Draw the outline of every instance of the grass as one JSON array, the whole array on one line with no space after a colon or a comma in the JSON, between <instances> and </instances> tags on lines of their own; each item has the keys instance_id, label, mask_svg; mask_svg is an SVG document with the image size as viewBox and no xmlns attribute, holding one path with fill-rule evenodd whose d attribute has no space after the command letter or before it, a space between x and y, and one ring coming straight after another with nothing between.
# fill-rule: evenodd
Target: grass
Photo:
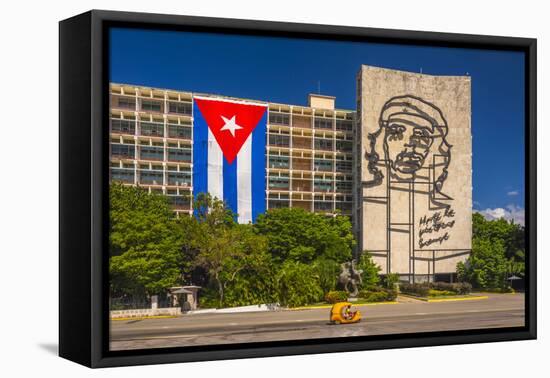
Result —
<instances>
[{"instance_id":1,"label":"grass","mask_svg":"<svg viewBox=\"0 0 550 378\"><path fill-rule=\"evenodd\" d=\"M417 299L423 301L432 302L443 301L450 300L448 301L457 300L467 300L486 299L489 297L475 294L458 294L450 291L446 291L432 290L436 292L431 294L432 289L428 295L429 296L421 296L414 294L404 293L400 293L400 295Z\"/></svg>"}]
</instances>

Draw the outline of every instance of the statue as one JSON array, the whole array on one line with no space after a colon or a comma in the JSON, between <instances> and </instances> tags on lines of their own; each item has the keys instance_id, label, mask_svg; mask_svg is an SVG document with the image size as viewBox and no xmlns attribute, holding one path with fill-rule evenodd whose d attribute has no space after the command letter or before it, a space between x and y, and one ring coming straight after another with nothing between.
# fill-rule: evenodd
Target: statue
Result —
<instances>
[{"instance_id":1,"label":"statue","mask_svg":"<svg viewBox=\"0 0 550 378\"><path fill-rule=\"evenodd\" d=\"M349 293L350 297L356 297L359 291L358 287L362 284L362 276L363 271L361 269L357 269L355 261L352 260L351 262L346 262L341 264L341 271L338 280L339 284L343 287L345 291Z\"/></svg>"}]
</instances>

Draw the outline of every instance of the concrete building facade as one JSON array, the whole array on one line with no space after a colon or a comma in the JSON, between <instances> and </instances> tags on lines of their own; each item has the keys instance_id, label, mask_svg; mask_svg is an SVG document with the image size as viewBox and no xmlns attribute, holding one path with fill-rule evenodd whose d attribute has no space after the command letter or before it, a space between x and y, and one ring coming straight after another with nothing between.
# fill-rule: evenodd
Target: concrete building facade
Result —
<instances>
[{"instance_id":1,"label":"concrete building facade","mask_svg":"<svg viewBox=\"0 0 550 378\"><path fill-rule=\"evenodd\" d=\"M285 207L297 207L323 214L339 213L351 216L353 199L352 186L354 111L335 109L335 97L311 94L309 98L309 106L303 106L262 102L268 105L266 156L266 189L267 209ZM191 214L193 186L193 99L196 95L220 98L228 97L112 83L110 87L110 179L129 185L137 185L150 191L167 195L175 211L179 214Z\"/></svg>"},{"instance_id":2,"label":"concrete building facade","mask_svg":"<svg viewBox=\"0 0 550 378\"><path fill-rule=\"evenodd\" d=\"M430 280L452 280L456 271L456 264L466 259L471 249L472 225L472 188L471 83L469 76L433 76L366 66L362 66L357 77L358 121L356 129L356 148L358 155L355 176L356 203L354 207L356 231L361 249L369 251L385 273L398 273L402 279L414 282Z\"/></svg>"}]
</instances>

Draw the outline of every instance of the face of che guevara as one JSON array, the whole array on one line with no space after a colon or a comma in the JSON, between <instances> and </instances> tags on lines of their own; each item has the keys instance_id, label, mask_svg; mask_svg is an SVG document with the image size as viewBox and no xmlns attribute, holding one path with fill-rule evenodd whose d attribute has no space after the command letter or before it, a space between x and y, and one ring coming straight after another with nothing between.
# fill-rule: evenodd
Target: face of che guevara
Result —
<instances>
[{"instance_id":1,"label":"face of che guevara","mask_svg":"<svg viewBox=\"0 0 550 378\"><path fill-rule=\"evenodd\" d=\"M426 119L416 119L412 122L405 119L399 119L393 120L389 119L386 126L385 138L387 158L389 159L391 166L393 170L407 175L413 174L423 166L433 142L433 137Z\"/></svg>"}]
</instances>

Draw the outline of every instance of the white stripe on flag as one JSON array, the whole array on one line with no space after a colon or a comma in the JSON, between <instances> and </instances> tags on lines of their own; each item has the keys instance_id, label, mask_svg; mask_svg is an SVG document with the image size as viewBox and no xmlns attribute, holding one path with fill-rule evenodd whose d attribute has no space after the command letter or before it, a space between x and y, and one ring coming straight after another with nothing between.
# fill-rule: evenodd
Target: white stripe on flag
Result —
<instances>
[{"instance_id":1,"label":"white stripe on flag","mask_svg":"<svg viewBox=\"0 0 550 378\"><path fill-rule=\"evenodd\" d=\"M252 221L252 135L250 135L243 145L237 157L237 176L238 216L238 223L247 223Z\"/></svg>"},{"instance_id":2,"label":"white stripe on flag","mask_svg":"<svg viewBox=\"0 0 550 378\"><path fill-rule=\"evenodd\" d=\"M208 176L207 180L208 186L208 191L211 196L223 200L223 154L212 132L208 128L208 170L207 168Z\"/></svg>"}]
</instances>

